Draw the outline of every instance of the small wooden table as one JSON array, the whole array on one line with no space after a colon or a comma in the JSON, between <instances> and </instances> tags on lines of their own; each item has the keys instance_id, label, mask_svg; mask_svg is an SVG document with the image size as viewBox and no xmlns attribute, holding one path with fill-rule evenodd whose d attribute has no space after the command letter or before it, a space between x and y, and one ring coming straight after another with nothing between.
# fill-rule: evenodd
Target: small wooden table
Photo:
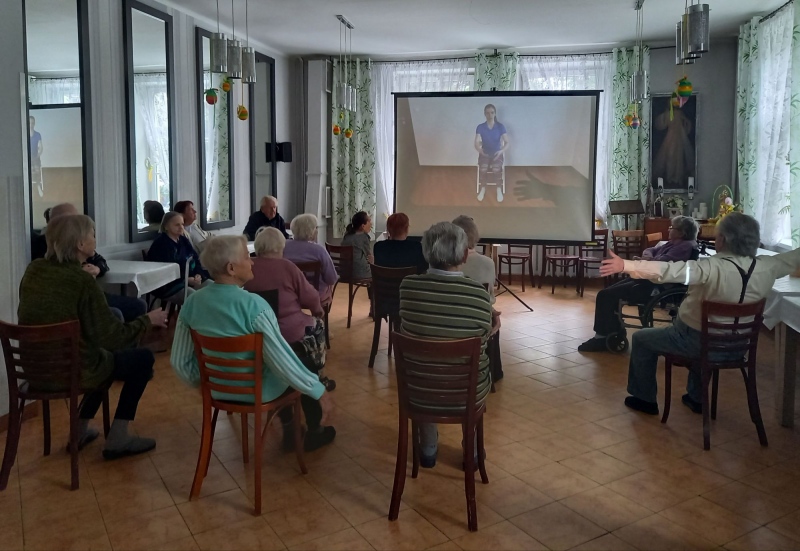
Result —
<instances>
[{"instance_id":1,"label":"small wooden table","mask_svg":"<svg viewBox=\"0 0 800 551\"><path fill-rule=\"evenodd\" d=\"M132 261L111 259L107 260L109 271L98 281L105 286L116 285L122 286L124 295L126 290L133 286L137 296L142 296L180 278L180 270L178 264L140 261Z\"/></svg>"}]
</instances>

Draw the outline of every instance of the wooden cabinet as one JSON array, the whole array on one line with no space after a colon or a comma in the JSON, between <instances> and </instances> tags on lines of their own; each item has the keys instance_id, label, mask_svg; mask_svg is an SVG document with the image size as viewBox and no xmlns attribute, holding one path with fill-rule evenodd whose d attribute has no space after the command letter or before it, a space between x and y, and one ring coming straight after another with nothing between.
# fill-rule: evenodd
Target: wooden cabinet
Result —
<instances>
[{"instance_id":1,"label":"wooden cabinet","mask_svg":"<svg viewBox=\"0 0 800 551\"><path fill-rule=\"evenodd\" d=\"M644 223L644 231L645 235L658 232L662 234L662 240L669 240L669 228L671 224L671 219L667 218L645 218Z\"/></svg>"}]
</instances>

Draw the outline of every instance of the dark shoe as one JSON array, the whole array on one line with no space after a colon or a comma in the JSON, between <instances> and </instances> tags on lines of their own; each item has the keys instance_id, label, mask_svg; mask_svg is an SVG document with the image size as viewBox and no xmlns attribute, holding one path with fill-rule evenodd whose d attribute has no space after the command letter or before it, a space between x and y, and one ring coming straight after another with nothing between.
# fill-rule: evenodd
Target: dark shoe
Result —
<instances>
[{"instance_id":1,"label":"dark shoe","mask_svg":"<svg viewBox=\"0 0 800 551\"><path fill-rule=\"evenodd\" d=\"M336 386L336 381L327 377L321 377L319 380L325 387L328 392L335 390Z\"/></svg>"},{"instance_id":2,"label":"dark shoe","mask_svg":"<svg viewBox=\"0 0 800 551\"><path fill-rule=\"evenodd\" d=\"M136 455L150 451L156 447L156 440L149 438L131 437L124 445L118 448L107 448L103 450L103 457L107 460L113 460L129 456Z\"/></svg>"},{"instance_id":3,"label":"dark shoe","mask_svg":"<svg viewBox=\"0 0 800 551\"><path fill-rule=\"evenodd\" d=\"M80 437L78 444L78 450L80 451L86 446L98 438L99 434L97 430L92 428L88 428L84 434ZM66 449L67 453L71 452L70 451L68 442Z\"/></svg>"},{"instance_id":4,"label":"dark shoe","mask_svg":"<svg viewBox=\"0 0 800 551\"><path fill-rule=\"evenodd\" d=\"M330 426L324 426L326 427L321 427L315 432L308 431L305 436L304 443L304 451L309 452L313 451L331 443L334 439L336 435L336 431L334 427Z\"/></svg>"},{"instance_id":5,"label":"dark shoe","mask_svg":"<svg viewBox=\"0 0 800 551\"><path fill-rule=\"evenodd\" d=\"M583 343L578 347L578 351L583 352L603 352L607 351L606 342L606 338L591 338Z\"/></svg>"},{"instance_id":6,"label":"dark shoe","mask_svg":"<svg viewBox=\"0 0 800 551\"><path fill-rule=\"evenodd\" d=\"M696 401L691 398L689 394L684 394L681 399L682 403L688 407L693 413L698 414L702 414L702 403Z\"/></svg>"},{"instance_id":7,"label":"dark shoe","mask_svg":"<svg viewBox=\"0 0 800 551\"><path fill-rule=\"evenodd\" d=\"M658 415L659 411L658 404L642 400L633 396L629 396L625 398L624 403L627 407L649 415Z\"/></svg>"},{"instance_id":8,"label":"dark shoe","mask_svg":"<svg viewBox=\"0 0 800 551\"><path fill-rule=\"evenodd\" d=\"M437 453L431 456L427 456L421 453L420 452L419 459L419 463L422 468L430 469L435 467L437 458Z\"/></svg>"}]
</instances>

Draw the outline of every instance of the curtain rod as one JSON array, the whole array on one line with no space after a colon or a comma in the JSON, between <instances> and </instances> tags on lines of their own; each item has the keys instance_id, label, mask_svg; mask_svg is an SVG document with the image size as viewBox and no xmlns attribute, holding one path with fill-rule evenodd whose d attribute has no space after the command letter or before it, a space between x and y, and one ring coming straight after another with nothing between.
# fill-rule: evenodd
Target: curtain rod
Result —
<instances>
[{"instance_id":1,"label":"curtain rod","mask_svg":"<svg viewBox=\"0 0 800 551\"><path fill-rule=\"evenodd\" d=\"M759 23L763 23L764 21L768 20L776 15L781 11L788 6L793 3L794 0L788 0L786 3L776 9L772 12L763 17L759 20Z\"/></svg>"}]
</instances>

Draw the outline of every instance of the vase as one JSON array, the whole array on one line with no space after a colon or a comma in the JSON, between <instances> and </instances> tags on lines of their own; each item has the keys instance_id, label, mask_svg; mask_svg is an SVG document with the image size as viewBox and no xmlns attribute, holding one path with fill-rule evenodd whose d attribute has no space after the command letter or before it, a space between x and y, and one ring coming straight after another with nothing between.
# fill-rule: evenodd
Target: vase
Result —
<instances>
[{"instance_id":1,"label":"vase","mask_svg":"<svg viewBox=\"0 0 800 551\"><path fill-rule=\"evenodd\" d=\"M666 210L668 210L669 217L672 218L676 216L679 216L683 214L683 210L679 208L671 207L670 207Z\"/></svg>"}]
</instances>

